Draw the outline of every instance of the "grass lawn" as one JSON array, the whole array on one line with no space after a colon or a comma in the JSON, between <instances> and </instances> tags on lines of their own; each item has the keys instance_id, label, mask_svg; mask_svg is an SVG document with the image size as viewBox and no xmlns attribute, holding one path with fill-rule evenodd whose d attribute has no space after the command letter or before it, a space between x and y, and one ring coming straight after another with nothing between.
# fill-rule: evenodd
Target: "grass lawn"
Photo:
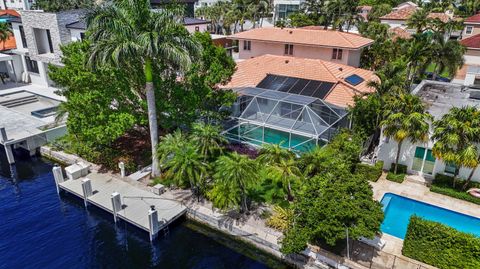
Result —
<instances>
[{"instance_id":1,"label":"grass lawn","mask_svg":"<svg viewBox=\"0 0 480 269\"><path fill-rule=\"evenodd\" d=\"M442 72L444 73L438 74L438 76L447 78L451 78L453 76L447 71ZM435 65L436 64L432 63L427 67L428 68L424 71L433 73Z\"/></svg>"},{"instance_id":2,"label":"grass lawn","mask_svg":"<svg viewBox=\"0 0 480 269\"><path fill-rule=\"evenodd\" d=\"M404 180L406 176L406 174L402 173L396 174L392 172L389 172L387 175L386 179L397 183L402 183Z\"/></svg>"}]
</instances>

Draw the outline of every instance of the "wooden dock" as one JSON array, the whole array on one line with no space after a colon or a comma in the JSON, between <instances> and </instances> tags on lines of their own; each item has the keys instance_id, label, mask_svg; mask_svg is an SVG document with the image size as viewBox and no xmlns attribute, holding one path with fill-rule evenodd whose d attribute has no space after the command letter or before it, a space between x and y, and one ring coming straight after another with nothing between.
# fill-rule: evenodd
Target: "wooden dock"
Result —
<instances>
[{"instance_id":1,"label":"wooden dock","mask_svg":"<svg viewBox=\"0 0 480 269\"><path fill-rule=\"evenodd\" d=\"M57 188L77 196L85 201L85 205L94 205L114 215L114 220L121 219L139 228L148 232L152 241L158 233L158 232L168 227L169 224L187 212L187 208L178 202L141 189L119 179L106 175L95 173L90 173L85 177L74 180L58 180L56 175ZM90 181L91 187L90 193L84 190L85 181ZM119 196L115 211L114 208L114 198L111 196ZM84 193L88 193L86 199Z\"/></svg>"}]
</instances>

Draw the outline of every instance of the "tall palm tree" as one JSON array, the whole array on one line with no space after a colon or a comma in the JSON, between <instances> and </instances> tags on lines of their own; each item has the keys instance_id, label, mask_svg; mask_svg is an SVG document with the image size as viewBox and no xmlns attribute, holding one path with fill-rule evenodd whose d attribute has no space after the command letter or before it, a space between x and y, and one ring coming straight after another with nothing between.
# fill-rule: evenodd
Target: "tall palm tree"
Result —
<instances>
[{"instance_id":1,"label":"tall palm tree","mask_svg":"<svg viewBox=\"0 0 480 269\"><path fill-rule=\"evenodd\" d=\"M464 187L467 186L480 161L479 159L480 153L479 147L480 139L480 109L470 106L460 108L456 107L451 108L449 113L445 114L441 119L434 122L434 133L432 137L435 141L432 151L435 157L443 160L447 163L454 164L456 168L454 174L453 185L455 188L455 182L461 167L471 168L472 171Z\"/></svg>"},{"instance_id":2,"label":"tall palm tree","mask_svg":"<svg viewBox=\"0 0 480 269\"><path fill-rule=\"evenodd\" d=\"M438 74L443 72L446 70L453 75L464 63L464 58L463 56L466 50L467 49L456 40L445 40L443 34L439 33L434 33L433 43L431 47L431 52L432 56L430 61L434 63L433 77L432 77L434 81Z\"/></svg>"},{"instance_id":3,"label":"tall palm tree","mask_svg":"<svg viewBox=\"0 0 480 269\"><path fill-rule=\"evenodd\" d=\"M149 0L118 0L111 3L106 3L95 8L87 17L88 29L92 43L92 53L89 61L94 65L99 64L113 64L120 67L131 66L135 63L142 66L142 70L139 70L145 81L145 93L147 102L152 152L152 176L158 176L160 172L158 158L156 151L158 140L158 128L154 86L153 82L154 70L162 70L164 76L186 70L190 66L193 56L198 54L200 47L191 37L181 23L181 12L176 9L164 9L159 12L151 9Z\"/></svg>"},{"instance_id":4,"label":"tall palm tree","mask_svg":"<svg viewBox=\"0 0 480 269\"><path fill-rule=\"evenodd\" d=\"M200 195L205 188L205 176L207 172L208 165L203 160L203 156L200 154L197 146L187 142L183 147L177 148L172 157L166 161L165 166L166 173L170 177L179 185L188 182L190 186L198 198Z\"/></svg>"},{"instance_id":5,"label":"tall palm tree","mask_svg":"<svg viewBox=\"0 0 480 269\"><path fill-rule=\"evenodd\" d=\"M291 151L287 149L281 147L281 145L277 144L264 144L260 150L259 151L259 155L257 159L260 163L268 165L273 164L278 164L279 162L295 158L295 154Z\"/></svg>"},{"instance_id":6,"label":"tall palm tree","mask_svg":"<svg viewBox=\"0 0 480 269\"><path fill-rule=\"evenodd\" d=\"M0 23L0 41L3 45L3 51L5 48L5 43L9 38L12 34L12 32L8 24L4 22L2 23Z\"/></svg>"},{"instance_id":7,"label":"tall palm tree","mask_svg":"<svg viewBox=\"0 0 480 269\"><path fill-rule=\"evenodd\" d=\"M245 155L241 155L235 152L230 154L219 157L215 164L215 172L214 177L216 186L218 183L222 191L218 191L209 196L215 200L221 200L225 197L230 197L238 195L241 211L242 212L248 213L247 196L247 189L254 185L258 180L257 166L256 162ZM227 200L232 201L232 199L228 199Z\"/></svg>"},{"instance_id":8,"label":"tall palm tree","mask_svg":"<svg viewBox=\"0 0 480 269\"><path fill-rule=\"evenodd\" d=\"M418 97L410 94L401 94L399 99L392 104L387 117L381 123L384 135L387 137L393 138L397 143L397 149L394 172L396 175L398 168L398 164L401 150L404 141L409 139L412 143L421 142L426 142L429 138L429 123L433 118L430 114L424 111L424 106L419 104L421 103ZM399 105L402 101L403 105Z\"/></svg>"},{"instance_id":9,"label":"tall palm tree","mask_svg":"<svg viewBox=\"0 0 480 269\"><path fill-rule=\"evenodd\" d=\"M410 85L414 80L418 71L418 67L425 66L425 63L431 59L431 52L432 40L430 35L414 34L412 38L406 42L402 43L402 55L407 64L407 77L408 85Z\"/></svg>"}]
</instances>

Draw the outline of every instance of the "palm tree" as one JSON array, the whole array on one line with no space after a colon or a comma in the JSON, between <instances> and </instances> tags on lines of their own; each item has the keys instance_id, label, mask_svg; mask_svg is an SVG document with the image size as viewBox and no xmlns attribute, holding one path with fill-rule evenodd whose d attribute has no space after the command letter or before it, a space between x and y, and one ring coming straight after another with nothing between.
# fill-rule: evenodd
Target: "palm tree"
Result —
<instances>
[{"instance_id":1,"label":"palm tree","mask_svg":"<svg viewBox=\"0 0 480 269\"><path fill-rule=\"evenodd\" d=\"M464 62L463 56L466 50L467 49L456 40L445 40L443 34L435 33L433 40L434 41L431 47L431 60L434 64L434 67L432 79L435 80L438 73L442 73L446 70L452 75L456 72L459 67L463 66Z\"/></svg>"},{"instance_id":2,"label":"palm tree","mask_svg":"<svg viewBox=\"0 0 480 269\"><path fill-rule=\"evenodd\" d=\"M199 148L190 143L186 143L183 147L177 149L171 158L166 161L165 165L165 169L168 177L171 177L177 185L181 185L186 182L188 182L198 198L204 189L205 176L207 171L208 165L203 160L203 156L199 152Z\"/></svg>"},{"instance_id":3,"label":"palm tree","mask_svg":"<svg viewBox=\"0 0 480 269\"><path fill-rule=\"evenodd\" d=\"M257 159L261 164L265 164L271 171L278 174L280 178L283 185L287 192L287 197L288 201L292 201L293 197L291 187L291 179L298 178L302 175L299 169L295 160L295 154L287 149L283 148L277 144L266 144L259 150L259 156Z\"/></svg>"},{"instance_id":4,"label":"palm tree","mask_svg":"<svg viewBox=\"0 0 480 269\"><path fill-rule=\"evenodd\" d=\"M430 22L428 15L429 14L428 10L424 9L418 9L417 11L413 13L407 21L407 27L411 29L415 29L417 34L418 33L422 33L428 26Z\"/></svg>"},{"instance_id":5,"label":"palm tree","mask_svg":"<svg viewBox=\"0 0 480 269\"><path fill-rule=\"evenodd\" d=\"M0 41L3 45L3 50L5 50L5 42L9 39L12 34L12 32L8 24L3 22L4 23L0 23Z\"/></svg>"},{"instance_id":6,"label":"palm tree","mask_svg":"<svg viewBox=\"0 0 480 269\"><path fill-rule=\"evenodd\" d=\"M221 153L223 146L227 141L221 134L221 127L202 123L196 123L193 127L192 140L198 145L200 149L200 153L204 156L204 161L207 161L208 157L211 157L220 152Z\"/></svg>"},{"instance_id":7,"label":"palm tree","mask_svg":"<svg viewBox=\"0 0 480 269\"><path fill-rule=\"evenodd\" d=\"M413 143L420 142L426 142L429 138L429 122L433 119L431 115L424 111L425 109L423 105L418 97L410 94L401 94L398 99L391 104L386 119L381 122L381 126L383 127L383 132L386 137L392 138L398 143L395 164L394 173L397 173L399 158L403 142L408 139Z\"/></svg>"},{"instance_id":8,"label":"palm tree","mask_svg":"<svg viewBox=\"0 0 480 269\"><path fill-rule=\"evenodd\" d=\"M99 64L113 64L120 67L130 67L135 64L141 65L143 69L139 70L145 81L145 93L147 102L152 152L152 176L158 176L160 172L158 158L156 151L158 140L158 128L154 86L153 82L154 70L161 69L164 76L186 70L190 66L193 56L198 54L200 47L190 36L180 21L181 13L175 9L163 9L160 13L151 9L149 0L118 0L95 8L87 17L87 23L92 43L92 50L89 62L94 65Z\"/></svg>"},{"instance_id":9,"label":"palm tree","mask_svg":"<svg viewBox=\"0 0 480 269\"><path fill-rule=\"evenodd\" d=\"M236 196L240 199L236 200L240 203L241 211L242 212L248 213L247 196L247 190L257 182L258 176L256 162L245 155L241 155L235 152L228 155L221 156L215 163L215 172L214 177L215 181L215 185L219 184L216 189L223 190L212 193L211 191L209 196L214 200L226 200L231 201L236 199L231 199L232 196ZM222 199L226 197L230 197L230 199Z\"/></svg>"},{"instance_id":10,"label":"palm tree","mask_svg":"<svg viewBox=\"0 0 480 269\"><path fill-rule=\"evenodd\" d=\"M396 60L398 61L384 64L379 70L375 71L375 74L378 78L378 80L372 80L368 82L368 86L374 88L377 95L382 96L396 89L400 89L404 90L406 87L406 63L400 60Z\"/></svg>"},{"instance_id":11,"label":"palm tree","mask_svg":"<svg viewBox=\"0 0 480 269\"><path fill-rule=\"evenodd\" d=\"M159 165L161 166L165 164L168 160L172 158L175 153L180 149L184 147L188 142L188 137L181 132L179 129L174 132L166 135L167 136L161 137L160 143L157 148L157 155L159 158Z\"/></svg>"},{"instance_id":12,"label":"palm tree","mask_svg":"<svg viewBox=\"0 0 480 269\"><path fill-rule=\"evenodd\" d=\"M418 34L414 34L413 38L402 44L402 51L403 57L407 64L407 75L408 87L412 83L416 76L419 66L424 66L431 58L431 51L432 41L429 35Z\"/></svg>"},{"instance_id":13,"label":"palm tree","mask_svg":"<svg viewBox=\"0 0 480 269\"><path fill-rule=\"evenodd\" d=\"M476 169L480 162L480 151L478 145L480 142L480 109L470 106L460 108L456 107L451 108L449 113L445 114L441 119L434 122L434 133L432 138L436 141L432 149L435 157L444 160L444 162L454 164L456 167L453 180L453 185L455 188L455 182L461 167L465 167L473 169L464 187L468 185Z\"/></svg>"}]
</instances>

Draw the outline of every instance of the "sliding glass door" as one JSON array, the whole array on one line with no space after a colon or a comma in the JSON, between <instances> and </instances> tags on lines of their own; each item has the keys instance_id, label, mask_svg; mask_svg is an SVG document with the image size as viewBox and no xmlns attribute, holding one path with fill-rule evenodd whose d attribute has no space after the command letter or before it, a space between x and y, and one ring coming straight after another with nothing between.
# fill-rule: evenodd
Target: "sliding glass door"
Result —
<instances>
[{"instance_id":1,"label":"sliding glass door","mask_svg":"<svg viewBox=\"0 0 480 269\"><path fill-rule=\"evenodd\" d=\"M413 160L412 169L413 170L426 174L433 174L434 167L435 163L435 159L432 153L432 149L427 149L423 147L416 147L416 148Z\"/></svg>"}]
</instances>

